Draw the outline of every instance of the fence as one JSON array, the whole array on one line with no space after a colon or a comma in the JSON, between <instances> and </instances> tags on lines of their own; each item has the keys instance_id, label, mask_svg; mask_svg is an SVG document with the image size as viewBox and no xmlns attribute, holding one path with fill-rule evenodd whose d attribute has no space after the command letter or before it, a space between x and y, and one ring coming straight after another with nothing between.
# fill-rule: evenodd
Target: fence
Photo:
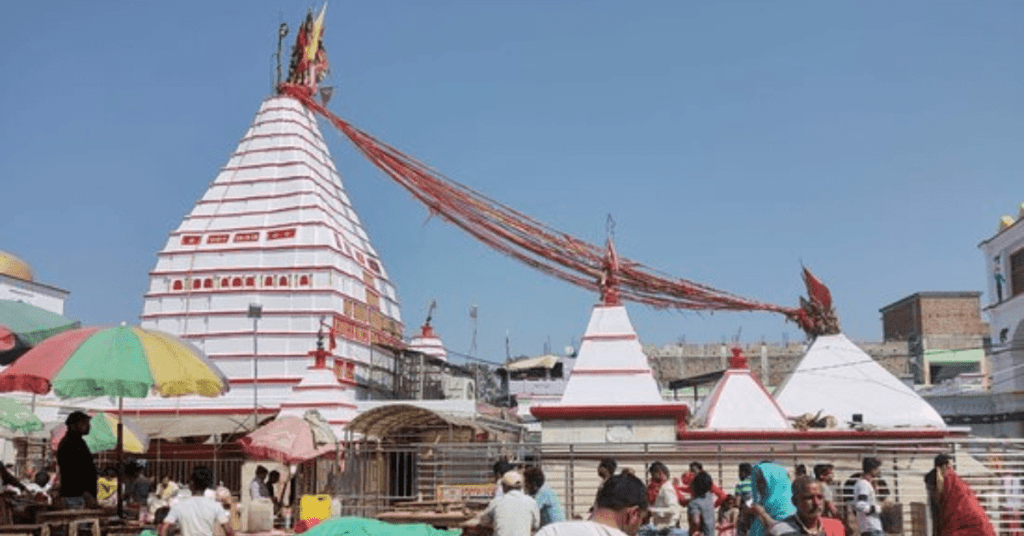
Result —
<instances>
[{"instance_id":1,"label":"fence","mask_svg":"<svg viewBox=\"0 0 1024 536\"><path fill-rule=\"evenodd\" d=\"M601 458L610 457L642 478L652 461L665 462L673 476L682 476L691 461L699 461L721 487L730 492L738 481L737 465L769 459L793 471L797 464L805 464L809 472L818 463L833 464L837 504L849 497L855 477L860 471L862 457L873 456L883 460L884 493L901 506L894 524L904 534L930 534L924 474L932 468L934 456L941 452L952 454L957 472L971 485L1000 535L1024 536L1020 513L1024 510L1024 440L959 439L949 440L808 441L804 442L763 441L609 444L422 444L395 446L367 444L350 447L345 454L345 471L335 482L334 495L342 501L345 515L371 516L391 508L396 502L414 499L437 500L439 486L493 484L492 462L502 457L520 465L538 465L544 469L548 485L560 496L569 518L585 517L594 500L599 482L596 467Z\"/></svg>"},{"instance_id":2,"label":"fence","mask_svg":"<svg viewBox=\"0 0 1024 536\"><path fill-rule=\"evenodd\" d=\"M610 457L642 478L653 461L665 462L673 476L682 476L691 461L699 461L723 489L730 492L738 481L737 465L769 459L790 469L802 463L810 470L817 463L833 463L838 503L866 455L883 460L882 478L890 496L901 508L902 534L925 536L929 522L923 506L928 503L923 478L938 452L952 454L956 471L971 485L1000 535L1024 536L1021 513L1024 509L1024 440L958 438L941 440L807 441L745 441L599 444L477 443L388 444L356 442L346 445L340 466L332 459L323 459L299 467L296 493L330 493L342 503L343 514L369 517L392 508L396 502L418 499L435 501L442 486L475 490L472 499L485 500L491 492L493 462L503 458L519 465L537 465L543 468L548 485L559 495L569 517L584 517L592 505L599 481L596 468L600 458ZM146 475L157 479L166 474L185 480L194 465L212 466L218 479L237 494L244 490L239 471L245 460L241 452L226 443L211 451L181 448L163 451L159 456L147 455ZM99 463L113 461L104 454Z\"/></svg>"}]
</instances>

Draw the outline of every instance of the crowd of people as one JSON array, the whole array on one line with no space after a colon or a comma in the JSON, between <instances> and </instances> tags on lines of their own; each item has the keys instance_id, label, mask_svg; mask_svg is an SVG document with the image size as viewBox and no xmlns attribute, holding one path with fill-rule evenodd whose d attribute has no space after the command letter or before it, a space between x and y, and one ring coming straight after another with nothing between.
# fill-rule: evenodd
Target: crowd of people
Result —
<instances>
[{"instance_id":1,"label":"crowd of people","mask_svg":"<svg viewBox=\"0 0 1024 536\"><path fill-rule=\"evenodd\" d=\"M882 462L873 456L861 459L861 471L837 489L832 464L818 464L809 475L805 465L795 466L792 477L785 467L770 461L738 464L738 482L730 494L721 488L698 461L690 463L686 472L674 478L667 465L657 460L647 465L646 483L628 468L619 469L615 459L604 458L598 464L599 489L586 519L568 521L557 493L547 484L543 470L537 466L517 468L503 459L492 466L496 484L494 497L474 523L493 526L495 536L785 536L809 534L827 536L883 536L883 518L892 503L886 484L881 478ZM207 467L195 467L187 489L166 475L157 485L144 475L141 464L128 463L121 483L115 468L106 468L101 477L83 437L90 432L90 416L75 411L66 418L67 432L58 445L54 467L27 471L24 480L17 479L9 468L0 466L3 485L13 492L47 494L68 509L116 505L119 496L128 509L139 512L142 520L157 523L162 536L176 523L185 536L210 534L219 525L230 535L229 515L213 486L213 474ZM950 455L940 454L934 458L934 468L924 477L935 536L995 536L993 527L973 491L955 472ZM253 499L267 498L280 508L280 474L259 465L247 491ZM154 512L156 519L147 519L145 512Z\"/></svg>"},{"instance_id":2,"label":"crowd of people","mask_svg":"<svg viewBox=\"0 0 1024 536\"><path fill-rule=\"evenodd\" d=\"M882 462L876 457L864 457L859 472L838 491L832 464L816 464L811 475L803 465L795 466L792 477L785 467L770 461L738 464L738 482L731 493L725 492L699 462L693 462L681 477L673 477L665 464L659 461L648 464L646 484L628 468L616 473L617 463L611 459L601 459L597 470L600 481L595 501L585 520L567 521L556 494L545 485L542 469L527 466L521 473L504 460L493 465L497 484L495 496L477 522L493 527L495 536L785 536L808 535L835 536L883 536L883 517L900 511L893 508L886 484L881 478ZM996 536L993 527L971 488L955 473L949 455L941 454L934 459L934 469L925 476L935 536Z\"/></svg>"},{"instance_id":3,"label":"crowd of people","mask_svg":"<svg viewBox=\"0 0 1024 536\"><path fill-rule=\"evenodd\" d=\"M84 439L91 429L90 416L82 412L76 411L69 414L65 421L67 430L56 449L56 462L47 468L27 466L21 480L14 475L11 467L0 465L0 479L6 491L29 497L36 503L71 510L117 506L119 496L126 512L144 522L156 526L161 536L168 534L172 526L177 525L183 536L213 535L215 526L221 526L228 536L233 535L221 494L213 488L213 475L211 469L201 466L194 468L188 488L184 488L167 475L157 484L144 474L142 463L131 461L124 466L124 481L119 483L118 470L113 467L106 468L101 474ZM6 508L12 504L7 501L0 501Z\"/></svg>"}]
</instances>

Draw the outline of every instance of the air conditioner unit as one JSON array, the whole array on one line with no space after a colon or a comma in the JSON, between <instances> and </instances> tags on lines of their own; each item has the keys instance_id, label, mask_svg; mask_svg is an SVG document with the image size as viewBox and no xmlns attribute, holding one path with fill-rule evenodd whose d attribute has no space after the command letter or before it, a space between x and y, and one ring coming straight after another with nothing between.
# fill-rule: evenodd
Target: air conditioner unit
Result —
<instances>
[{"instance_id":1,"label":"air conditioner unit","mask_svg":"<svg viewBox=\"0 0 1024 536\"><path fill-rule=\"evenodd\" d=\"M454 400L475 400L475 384L474 379L457 377L444 377L442 381L445 399Z\"/></svg>"}]
</instances>

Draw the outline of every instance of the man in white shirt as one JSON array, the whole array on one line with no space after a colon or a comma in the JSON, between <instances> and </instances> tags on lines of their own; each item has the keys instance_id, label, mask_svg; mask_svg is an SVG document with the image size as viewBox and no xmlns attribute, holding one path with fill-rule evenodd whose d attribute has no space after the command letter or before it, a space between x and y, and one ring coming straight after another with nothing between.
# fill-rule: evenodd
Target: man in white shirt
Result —
<instances>
[{"instance_id":1,"label":"man in white shirt","mask_svg":"<svg viewBox=\"0 0 1024 536\"><path fill-rule=\"evenodd\" d=\"M531 497L523 493L523 477L516 471L507 471L502 477L500 483L503 489L503 495L493 499L481 515L481 524L493 526L495 536L530 536L540 525L540 513L536 501Z\"/></svg>"},{"instance_id":2,"label":"man in white shirt","mask_svg":"<svg viewBox=\"0 0 1024 536\"><path fill-rule=\"evenodd\" d=\"M650 505L651 518L650 525L643 527L642 532L646 534L652 533L677 534L684 532L679 529L679 523L682 516L682 510L674 487L670 479L670 472L666 465L658 460L650 464L648 490L655 490L654 494L648 491L648 498L655 496L654 503Z\"/></svg>"},{"instance_id":3,"label":"man in white shirt","mask_svg":"<svg viewBox=\"0 0 1024 536\"><path fill-rule=\"evenodd\" d=\"M198 465L192 472L190 485L192 496L181 500L172 507L159 528L159 536L167 536L172 525L176 523L180 526L182 536L213 536L215 528L219 523L226 536L234 536L234 532L229 522L229 517L228 513L219 502L204 495L204 491L213 485L213 475L209 468Z\"/></svg>"},{"instance_id":4,"label":"man in white shirt","mask_svg":"<svg viewBox=\"0 0 1024 536\"><path fill-rule=\"evenodd\" d=\"M250 499L269 498L270 496L270 492L266 482L268 475L268 469L262 465L258 465L256 469L254 478L250 484Z\"/></svg>"},{"instance_id":5,"label":"man in white shirt","mask_svg":"<svg viewBox=\"0 0 1024 536\"><path fill-rule=\"evenodd\" d=\"M874 481L880 474L881 461L873 457L865 457L862 462L862 473L854 486L854 507L857 513L858 530L861 536L883 536L883 531L881 520L881 505L877 502L874 485Z\"/></svg>"},{"instance_id":6,"label":"man in white shirt","mask_svg":"<svg viewBox=\"0 0 1024 536\"><path fill-rule=\"evenodd\" d=\"M557 522L544 526L534 536L635 536L649 513L646 487L642 481L632 474L621 473L610 477L605 481L599 492L591 519L587 521L577 521Z\"/></svg>"}]
</instances>

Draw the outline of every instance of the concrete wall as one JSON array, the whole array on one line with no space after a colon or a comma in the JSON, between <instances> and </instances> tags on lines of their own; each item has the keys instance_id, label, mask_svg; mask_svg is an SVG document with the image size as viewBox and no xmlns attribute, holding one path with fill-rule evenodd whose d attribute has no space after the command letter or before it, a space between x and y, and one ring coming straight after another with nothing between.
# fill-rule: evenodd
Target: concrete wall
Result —
<instances>
[{"instance_id":1,"label":"concrete wall","mask_svg":"<svg viewBox=\"0 0 1024 536\"><path fill-rule=\"evenodd\" d=\"M725 357L730 346L719 344L676 344L659 347L648 346L644 348L659 385L666 386L670 381L724 369L728 365ZM806 350L804 343L776 344L753 343L741 345L753 375L770 388L778 385L795 369ZM855 343L884 367L899 378L908 374L911 357L906 342L895 341L879 343ZM682 399L689 393L681 393Z\"/></svg>"}]
</instances>

